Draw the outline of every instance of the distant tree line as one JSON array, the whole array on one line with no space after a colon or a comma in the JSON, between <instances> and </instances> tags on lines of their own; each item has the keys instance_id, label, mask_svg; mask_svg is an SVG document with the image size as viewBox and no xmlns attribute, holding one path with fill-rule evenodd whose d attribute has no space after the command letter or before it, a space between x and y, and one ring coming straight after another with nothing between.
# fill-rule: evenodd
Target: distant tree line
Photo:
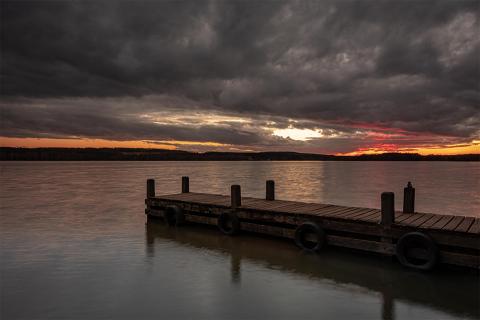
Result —
<instances>
[{"instance_id":1,"label":"distant tree line","mask_svg":"<svg viewBox=\"0 0 480 320\"><path fill-rule=\"evenodd\" d=\"M289 152L208 152L202 153L174 150L152 149L120 148L20 148L0 147L0 161L480 161L480 154L452 155L422 155L414 153L386 153L375 155L342 156Z\"/></svg>"}]
</instances>

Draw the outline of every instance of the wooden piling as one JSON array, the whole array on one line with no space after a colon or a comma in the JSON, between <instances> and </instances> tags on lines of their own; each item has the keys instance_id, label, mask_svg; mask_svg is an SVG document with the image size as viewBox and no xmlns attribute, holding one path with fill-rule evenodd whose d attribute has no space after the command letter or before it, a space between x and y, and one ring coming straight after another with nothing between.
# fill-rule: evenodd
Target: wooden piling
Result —
<instances>
[{"instance_id":1,"label":"wooden piling","mask_svg":"<svg viewBox=\"0 0 480 320\"><path fill-rule=\"evenodd\" d=\"M182 179L182 193L189 193L189 177L187 176L183 176Z\"/></svg>"},{"instance_id":2,"label":"wooden piling","mask_svg":"<svg viewBox=\"0 0 480 320\"><path fill-rule=\"evenodd\" d=\"M385 226L391 226L395 221L394 195L394 193L392 192L383 192L381 195L381 224Z\"/></svg>"},{"instance_id":3,"label":"wooden piling","mask_svg":"<svg viewBox=\"0 0 480 320\"><path fill-rule=\"evenodd\" d=\"M273 180L267 180L266 183L266 200L272 201L275 200L275 184Z\"/></svg>"},{"instance_id":4,"label":"wooden piling","mask_svg":"<svg viewBox=\"0 0 480 320\"><path fill-rule=\"evenodd\" d=\"M410 181L409 181L407 185L404 189L403 209L403 213L414 213L415 193L415 189L412 185Z\"/></svg>"},{"instance_id":5,"label":"wooden piling","mask_svg":"<svg viewBox=\"0 0 480 320\"><path fill-rule=\"evenodd\" d=\"M155 197L155 180L153 179L147 179L147 198L151 198Z\"/></svg>"},{"instance_id":6,"label":"wooden piling","mask_svg":"<svg viewBox=\"0 0 480 320\"><path fill-rule=\"evenodd\" d=\"M241 189L240 185L232 185L231 188L231 206L232 208L236 208L241 206Z\"/></svg>"}]
</instances>

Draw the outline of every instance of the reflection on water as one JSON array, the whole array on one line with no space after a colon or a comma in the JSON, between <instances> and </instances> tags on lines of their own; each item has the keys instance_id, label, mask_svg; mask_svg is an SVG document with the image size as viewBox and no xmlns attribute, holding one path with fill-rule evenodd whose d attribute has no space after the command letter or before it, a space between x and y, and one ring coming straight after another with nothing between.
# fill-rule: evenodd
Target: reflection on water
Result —
<instances>
[{"instance_id":1,"label":"reflection on water","mask_svg":"<svg viewBox=\"0 0 480 320\"><path fill-rule=\"evenodd\" d=\"M241 285L242 269L260 269L265 272L285 273L288 278L307 280L311 285L329 288L334 291L338 299L329 304L324 304L320 298L314 305L308 305L302 316L327 313L334 309L338 318L342 318L344 308L358 308L350 299L355 295L364 295L379 301L363 305L368 309L364 314L369 318L401 319L408 315L409 319L444 319L457 317L466 318L475 318L479 316L478 296L479 292L478 277L473 273L452 275L452 270L440 270L433 274L427 274L410 271L392 263L389 259L371 256L366 257L357 253L328 250L320 254L307 254L297 250L293 244L288 241L259 237L255 235L243 235L236 237L225 236L213 228L208 227L186 226L178 229L167 226L159 220L149 219L146 225L146 245L148 256L154 259L156 252L155 242L162 244L171 241L180 246L214 254L223 254L230 263L230 276L232 284ZM284 284L277 285L287 291L292 289ZM292 301L298 301L298 297L293 297ZM278 312L278 316L282 317L283 312ZM307 291L303 295L312 294Z\"/></svg>"},{"instance_id":2,"label":"reflection on water","mask_svg":"<svg viewBox=\"0 0 480 320\"><path fill-rule=\"evenodd\" d=\"M380 191L391 190L400 193L406 181L412 180L417 188L418 210L449 213L478 214L480 205L477 193L480 169L478 163L324 162L2 162L0 169L0 319L11 319L311 319L396 319L478 319L478 275L444 270L429 274L408 271L389 261L351 253L327 252L320 255L303 254L289 241L248 236L228 237L221 235L215 228L187 227L178 230L166 228L161 224L145 224L144 207L145 179L156 178L159 193L180 192L180 175L190 175L191 190L228 194L230 184L239 183L245 195L263 196L265 179L275 179L279 198L378 207Z\"/></svg>"}]
</instances>

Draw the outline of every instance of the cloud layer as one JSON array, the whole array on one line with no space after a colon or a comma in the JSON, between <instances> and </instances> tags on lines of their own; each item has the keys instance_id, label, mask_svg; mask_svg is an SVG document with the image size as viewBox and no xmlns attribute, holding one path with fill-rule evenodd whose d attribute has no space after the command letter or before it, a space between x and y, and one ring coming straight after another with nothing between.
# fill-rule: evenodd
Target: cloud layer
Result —
<instances>
[{"instance_id":1,"label":"cloud layer","mask_svg":"<svg viewBox=\"0 0 480 320\"><path fill-rule=\"evenodd\" d=\"M214 142L252 149L289 149L316 152L345 152L382 145L413 147L468 143L479 139L480 117L480 10L477 1L346 1L235 2L215 1L167 2L85 2L1 2L1 135L7 137L56 137L98 138L115 140L184 141ZM321 133L305 142L274 134L279 128L311 129Z\"/></svg>"}]
</instances>

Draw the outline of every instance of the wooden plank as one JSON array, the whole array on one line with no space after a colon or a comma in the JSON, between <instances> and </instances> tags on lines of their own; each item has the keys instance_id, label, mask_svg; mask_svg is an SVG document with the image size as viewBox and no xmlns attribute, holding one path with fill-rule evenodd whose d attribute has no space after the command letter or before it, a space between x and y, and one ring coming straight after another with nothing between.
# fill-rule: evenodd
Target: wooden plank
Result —
<instances>
[{"instance_id":1,"label":"wooden plank","mask_svg":"<svg viewBox=\"0 0 480 320\"><path fill-rule=\"evenodd\" d=\"M434 225L441 224L440 230L446 223L448 223L451 219L453 217L449 216L437 215L432 219L431 219L419 227L426 229L438 229L433 227L436 226ZM447 219L447 221L444 220ZM443 221L443 225L442 223Z\"/></svg>"},{"instance_id":2,"label":"wooden plank","mask_svg":"<svg viewBox=\"0 0 480 320\"><path fill-rule=\"evenodd\" d=\"M399 223L399 224L404 225L410 225L417 220L425 218L426 214L420 213L416 214L411 214L411 217L408 218L400 222Z\"/></svg>"},{"instance_id":3,"label":"wooden plank","mask_svg":"<svg viewBox=\"0 0 480 320\"><path fill-rule=\"evenodd\" d=\"M353 218L354 221L359 220L361 221L369 218L370 217L375 216L373 215L379 214L379 210L377 209L369 209L368 211L364 213Z\"/></svg>"},{"instance_id":4,"label":"wooden plank","mask_svg":"<svg viewBox=\"0 0 480 320\"><path fill-rule=\"evenodd\" d=\"M284 203L283 205L273 207L265 208L263 210L280 212L281 213L288 213L286 214L293 213L304 212L305 210L312 209L312 204L303 203L289 202L288 203ZM271 202L273 201L268 201Z\"/></svg>"},{"instance_id":5,"label":"wooden plank","mask_svg":"<svg viewBox=\"0 0 480 320\"><path fill-rule=\"evenodd\" d=\"M222 206L230 206L230 198L225 196L209 197L197 196L199 197L195 197L189 201L201 204L221 205Z\"/></svg>"},{"instance_id":6,"label":"wooden plank","mask_svg":"<svg viewBox=\"0 0 480 320\"><path fill-rule=\"evenodd\" d=\"M435 214L430 214L431 218L427 219L421 223L419 223L418 219L417 221L411 224L412 225L416 225L417 228L427 229L433 224L440 220L443 217Z\"/></svg>"},{"instance_id":7,"label":"wooden plank","mask_svg":"<svg viewBox=\"0 0 480 320\"><path fill-rule=\"evenodd\" d=\"M313 209L313 207L308 210L308 212L300 212L298 213L303 213L307 215L318 216L320 216L326 212L329 211L335 210L335 211L339 209L339 207L338 206L326 205L321 205L319 206Z\"/></svg>"},{"instance_id":8,"label":"wooden plank","mask_svg":"<svg viewBox=\"0 0 480 320\"><path fill-rule=\"evenodd\" d=\"M200 193L183 193L179 195L186 201L192 200L197 201L206 201L218 199L228 199L231 197L224 195L219 195Z\"/></svg>"},{"instance_id":9,"label":"wooden plank","mask_svg":"<svg viewBox=\"0 0 480 320\"><path fill-rule=\"evenodd\" d=\"M355 211L350 213L349 218L349 219L354 220L356 217L361 216L367 213L371 213L374 209L364 208L358 208Z\"/></svg>"},{"instance_id":10,"label":"wooden plank","mask_svg":"<svg viewBox=\"0 0 480 320\"><path fill-rule=\"evenodd\" d=\"M374 213L374 214L367 217L362 220L362 221L374 223L379 223L381 218L381 210L379 210L377 209Z\"/></svg>"},{"instance_id":11,"label":"wooden plank","mask_svg":"<svg viewBox=\"0 0 480 320\"><path fill-rule=\"evenodd\" d=\"M413 221L409 223L408 222L408 226L417 228L418 227L426 222L431 219L438 216L431 214L423 214L420 218Z\"/></svg>"},{"instance_id":12,"label":"wooden plank","mask_svg":"<svg viewBox=\"0 0 480 320\"><path fill-rule=\"evenodd\" d=\"M330 235L327 235L327 244L331 245L350 248L360 250L380 253L385 254L393 254L394 248L392 244L388 244L386 245L380 242L360 239Z\"/></svg>"},{"instance_id":13,"label":"wooden plank","mask_svg":"<svg viewBox=\"0 0 480 320\"><path fill-rule=\"evenodd\" d=\"M350 217L356 213L358 213L359 209L363 212L365 210L361 208L346 208L346 209L333 215L332 216L332 217L346 219Z\"/></svg>"},{"instance_id":14,"label":"wooden plank","mask_svg":"<svg viewBox=\"0 0 480 320\"><path fill-rule=\"evenodd\" d=\"M305 210L305 214L306 213L313 215L317 215L317 212L326 208L331 207L331 205L323 204L315 204L315 206L313 206L307 210Z\"/></svg>"},{"instance_id":15,"label":"wooden plank","mask_svg":"<svg viewBox=\"0 0 480 320\"><path fill-rule=\"evenodd\" d=\"M449 223L442 228L442 230L451 231L455 229L464 219L466 217L460 216L455 216Z\"/></svg>"},{"instance_id":16,"label":"wooden plank","mask_svg":"<svg viewBox=\"0 0 480 320\"><path fill-rule=\"evenodd\" d=\"M342 213L346 210L345 207L333 207L331 208L324 208L327 210L323 211L320 211L322 212L318 214L319 216L331 218L335 217L336 214L338 214Z\"/></svg>"},{"instance_id":17,"label":"wooden plank","mask_svg":"<svg viewBox=\"0 0 480 320\"><path fill-rule=\"evenodd\" d=\"M185 199L183 200L194 198L192 197L197 197L201 196L213 198L214 197L219 195L217 195L204 193L200 193L191 192L187 193L181 193L168 196L174 196L178 198L176 199Z\"/></svg>"},{"instance_id":18,"label":"wooden plank","mask_svg":"<svg viewBox=\"0 0 480 320\"><path fill-rule=\"evenodd\" d=\"M183 196L180 194L175 194L171 195L167 195L157 196L153 199L168 200L178 200Z\"/></svg>"},{"instance_id":19,"label":"wooden plank","mask_svg":"<svg viewBox=\"0 0 480 320\"><path fill-rule=\"evenodd\" d=\"M194 194L186 193L184 194L187 198L188 196L189 201L204 202L214 202L220 200L230 200L230 197L226 196L217 195L199 194Z\"/></svg>"},{"instance_id":20,"label":"wooden plank","mask_svg":"<svg viewBox=\"0 0 480 320\"><path fill-rule=\"evenodd\" d=\"M478 256L468 255L450 252L444 252L446 251L442 252L441 253L441 260L444 264L445 263L462 266L474 268L478 269L480 265L480 257Z\"/></svg>"},{"instance_id":21,"label":"wooden plank","mask_svg":"<svg viewBox=\"0 0 480 320\"><path fill-rule=\"evenodd\" d=\"M340 212L345 210L345 207L341 206L333 206L329 207L326 207L318 210L316 213L318 215L330 217L335 214L335 213Z\"/></svg>"},{"instance_id":22,"label":"wooden plank","mask_svg":"<svg viewBox=\"0 0 480 320\"><path fill-rule=\"evenodd\" d=\"M309 203L303 205L301 204L294 206L296 207L290 208L282 208L278 211L280 211L288 213L299 213L310 214L315 211L315 210L320 209L325 207L325 205Z\"/></svg>"},{"instance_id":23,"label":"wooden plank","mask_svg":"<svg viewBox=\"0 0 480 320\"><path fill-rule=\"evenodd\" d=\"M262 200L262 202L258 202L251 206L252 209L261 210L272 210L280 208L287 206L293 206L297 204L294 202L288 201L276 200L272 201Z\"/></svg>"},{"instance_id":24,"label":"wooden plank","mask_svg":"<svg viewBox=\"0 0 480 320\"><path fill-rule=\"evenodd\" d=\"M413 218L411 217L417 214L407 213L400 213L399 215L395 217L395 223L399 224L400 223L409 218Z\"/></svg>"},{"instance_id":25,"label":"wooden plank","mask_svg":"<svg viewBox=\"0 0 480 320\"><path fill-rule=\"evenodd\" d=\"M298 204L292 203L285 203L281 204L273 205L268 206L268 205L261 208L261 210L266 211L273 211L281 213L291 213L290 210L294 211L293 210L298 206ZM268 201L271 202L273 201Z\"/></svg>"},{"instance_id":26,"label":"wooden plank","mask_svg":"<svg viewBox=\"0 0 480 320\"><path fill-rule=\"evenodd\" d=\"M452 219L453 221L454 216L446 216L448 215L444 216L441 219L431 226L432 229L443 229Z\"/></svg>"},{"instance_id":27,"label":"wooden plank","mask_svg":"<svg viewBox=\"0 0 480 320\"><path fill-rule=\"evenodd\" d=\"M459 232L467 232L470 227L473 223L475 219L472 217L465 217L465 218L457 227L454 231Z\"/></svg>"},{"instance_id":28,"label":"wooden plank","mask_svg":"<svg viewBox=\"0 0 480 320\"><path fill-rule=\"evenodd\" d=\"M480 232L480 219L478 218L476 218L474 222L471 226L468 231L468 233L477 234L479 234Z\"/></svg>"},{"instance_id":29,"label":"wooden plank","mask_svg":"<svg viewBox=\"0 0 480 320\"><path fill-rule=\"evenodd\" d=\"M318 216L322 216L324 215L331 210L332 210L338 207L338 206L327 204L326 204L322 206L324 207L318 207L320 208L311 211L310 214Z\"/></svg>"},{"instance_id":30,"label":"wooden plank","mask_svg":"<svg viewBox=\"0 0 480 320\"><path fill-rule=\"evenodd\" d=\"M248 208L252 208L256 206L257 204L261 204L265 202L264 201L263 199L249 198L243 198L242 201L242 207Z\"/></svg>"},{"instance_id":31,"label":"wooden plank","mask_svg":"<svg viewBox=\"0 0 480 320\"><path fill-rule=\"evenodd\" d=\"M329 210L326 216L331 217L336 217L338 215L342 215L351 210L351 208L347 208L342 206L343 207L338 207L334 209Z\"/></svg>"}]
</instances>

